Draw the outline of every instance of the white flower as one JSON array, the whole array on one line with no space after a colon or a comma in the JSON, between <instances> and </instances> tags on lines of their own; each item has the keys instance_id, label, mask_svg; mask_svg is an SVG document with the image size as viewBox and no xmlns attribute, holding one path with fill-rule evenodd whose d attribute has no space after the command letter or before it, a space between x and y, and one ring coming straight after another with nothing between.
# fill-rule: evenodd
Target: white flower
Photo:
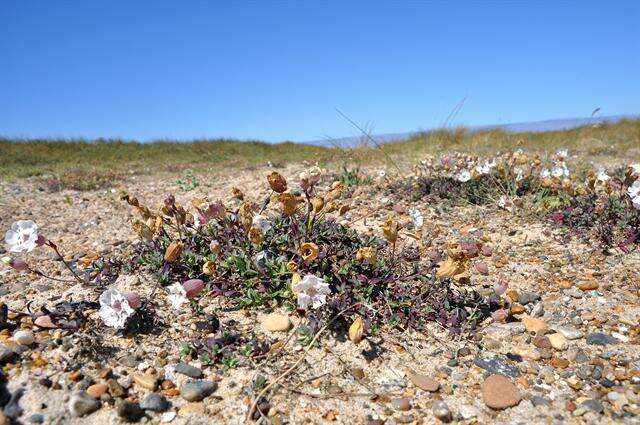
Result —
<instances>
[{"instance_id":1,"label":"white flower","mask_svg":"<svg viewBox=\"0 0 640 425\"><path fill-rule=\"evenodd\" d=\"M252 227L256 227L260 230L263 235L272 227L271 223L267 220L267 218L259 214L255 214L252 221Z\"/></svg>"},{"instance_id":2,"label":"white flower","mask_svg":"<svg viewBox=\"0 0 640 425\"><path fill-rule=\"evenodd\" d=\"M300 308L305 309L311 308L316 309L320 307L326 303L326 296L330 294L330 289L328 284L323 279L311 274L309 274L297 283L292 286L293 291L298 295L298 304Z\"/></svg>"},{"instance_id":3,"label":"white flower","mask_svg":"<svg viewBox=\"0 0 640 425\"><path fill-rule=\"evenodd\" d=\"M32 220L20 220L13 223L10 229L5 233L5 243L7 244L9 252L30 252L39 244L38 227Z\"/></svg>"},{"instance_id":4,"label":"white flower","mask_svg":"<svg viewBox=\"0 0 640 425\"><path fill-rule=\"evenodd\" d=\"M555 165L551 171L551 176L559 178L564 177L568 177L569 175L569 170L566 165L566 164L562 162L556 165Z\"/></svg>"},{"instance_id":5,"label":"white flower","mask_svg":"<svg viewBox=\"0 0 640 425\"><path fill-rule=\"evenodd\" d=\"M183 305L189 302L187 297L187 293L184 287L181 283L175 283L167 288L169 291L168 299L174 309L180 310Z\"/></svg>"},{"instance_id":6,"label":"white flower","mask_svg":"<svg viewBox=\"0 0 640 425\"><path fill-rule=\"evenodd\" d=\"M632 185L627 188L627 191L629 195L632 199L635 198L640 195L640 179L637 179Z\"/></svg>"},{"instance_id":7,"label":"white flower","mask_svg":"<svg viewBox=\"0 0 640 425\"><path fill-rule=\"evenodd\" d=\"M635 209L636 209L640 210L640 195L633 197L632 199L632 203Z\"/></svg>"},{"instance_id":8,"label":"white flower","mask_svg":"<svg viewBox=\"0 0 640 425\"><path fill-rule=\"evenodd\" d=\"M562 149L557 151L556 156L562 159L566 158L568 155L568 150L566 149Z\"/></svg>"},{"instance_id":9,"label":"white flower","mask_svg":"<svg viewBox=\"0 0 640 425\"><path fill-rule=\"evenodd\" d=\"M632 169L632 173L638 176L640 176L640 163L635 163L637 164L631 164L630 167Z\"/></svg>"},{"instance_id":10,"label":"white flower","mask_svg":"<svg viewBox=\"0 0 640 425\"><path fill-rule=\"evenodd\" d=\"M135 311L131 306L123 293L113 287L104 291L99 298L100 307L99 314L105 325L119 329L124 328L129 317L133 315Z\"/></svg>"},{"instance_id":11,"label":"white flower","mask_svg":"<svg viewBox=\"0 0 640 425\"><path fill-rule=\"evenodd\" d=\"M610 176L607 174L605 169L600 169L597 173L596 178L598 181L603 182L610 180Z\"/></svg>"},{"instance_id":12,"label":"white flower","mask_svg":"<svg viewBox=\"0 0 640 425\"><path fill-rule=\"evenodd\" d=\"M466 182L470 180L471 178L471 173L467 170L461 170L456 177L457 180L461 182Z\"/></svg>"},{"instance_id":13,"label":"white flower","mask_svg":"<svg viewBox=\"0 0 640 425\"><path fill-rule=\"evenodd\" d=\"M506 195L502 195L500 199L498 201L498 206L501 208L506 210L510 212L513 210L513 204L512 200L507 197Z\"/></svg>"},{"instance_id":14,"label":"white flower","mask_svg":"<svg viewBox=\"0 0 640 425\"><path fill-rule=\"evenodd\" d=\"M520 168L515 168L516 177L515 175L515 177L516 181L520 181L523 180L524 176L524 171Z\"/></svg>"},{"instance_id":15,"label":"white flower","mask_svg":"<svg viewBox=\"0 0 640 425\"><path fill-rule=\"evenodd\" d=\"M424 219L422 213L417 209L412 208L408 210L408 213L413 223L414 228L418 229L422 228L422 227L424 223Z\"/></svg>"},{"instance_id":16,"label":"white flower","mask_svg":"<svg viewBox=\"0 0 640 425\"><path fill-rule=\"evenodd\" d=\"M550 177L551 175L550 171L547 169L543 169L540 174L540 177L544 179L546 179Z\"/></svg>"}]
</instances>

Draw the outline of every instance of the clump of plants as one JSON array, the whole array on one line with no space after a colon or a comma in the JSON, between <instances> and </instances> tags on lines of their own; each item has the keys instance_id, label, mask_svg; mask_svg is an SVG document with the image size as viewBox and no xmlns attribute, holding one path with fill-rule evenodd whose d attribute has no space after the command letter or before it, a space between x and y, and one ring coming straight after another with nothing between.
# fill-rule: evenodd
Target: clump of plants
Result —
<instances>
[{"instance_id":1,"label":"clump of plants","mask_svg":"<svg viewBox=\"0 0 640 425\"><path fill-rule=\"evenodd\" d=\"M190 212L172 196L168 196L159 211L153 211L126 193L122 198L138 210L142 219L135 222L133 227L142 239L135 257L139 266L154 273L171 294L182 294L188 300L191 286L197 282L197 293L219 301L228 308L247 308L284 306L310 319L310 323L325 323L340 312L346 323L360 317L366 328L379 328L385 325L420 328L430 321L436 321L453 330L459 330L469 317L468 311L486 313L490 303L471 290L457 288L447 276L438 278L433 271L421 265L417 257L398 247L399 223L390 217L382 228L382 237L364 236L336 220L349 209L345 183L337 180L322 192L318 187L324 171L314 168L300 175L298 187L292 190L283 176L274 171L267 178L271 193L261 202L246 199L238 190L234 195L243 202L234 209L219 201L196 199Z\"/></svg>"},{"instance_id":2,"label":"clump of plants","mask_svg":"<svg viewBox=\"0 0 640 425\"><path fill-rule=\"evenodd\" d=\"M617 247L626 253L640 245L640 166L629 166L626 170L617 170L610 176L603 169L589 176L586 184L577 196L570 198L568 202L553 211L549 214L554 223L562 226L566 231L567 237L576 234L593 234L599 242L602 249L606 251Z\"/></svg>"}]
</instances>

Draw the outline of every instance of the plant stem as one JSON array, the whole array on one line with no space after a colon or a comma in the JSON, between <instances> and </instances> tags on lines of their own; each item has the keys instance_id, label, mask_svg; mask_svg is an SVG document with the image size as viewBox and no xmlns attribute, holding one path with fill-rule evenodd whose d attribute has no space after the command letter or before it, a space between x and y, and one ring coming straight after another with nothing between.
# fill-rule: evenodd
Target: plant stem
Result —
<instances>
[{"instance_id":1,"label":"plant stem","mask_svg":"<svg viewBox=\"0 0 640 425\"><path fill-rule=\"evenodd\" d=\"M54 250L58 257L58 260L60 260L68 270L72 273L76 280L83 284L86 283L76 272L64 259L64 258L58 249L57 245L51 241L47 239L46 244Z\"/></svg>"}]
</instances>

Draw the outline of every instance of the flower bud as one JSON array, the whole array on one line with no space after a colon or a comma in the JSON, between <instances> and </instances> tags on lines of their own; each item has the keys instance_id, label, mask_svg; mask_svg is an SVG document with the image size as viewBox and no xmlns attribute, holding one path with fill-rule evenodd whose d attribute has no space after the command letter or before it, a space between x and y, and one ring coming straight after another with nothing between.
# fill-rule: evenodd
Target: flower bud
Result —
<instances>
[{"instance_id":1,"label":"flower bud","mask_svg":"<svg viewBox=\"0 0 640 425\"><path fill-rule=\"evenodd\" d=\"M12 264L11 262L11 267L17 271L24 271L29 269L29 268L28 264L24 261L20 259L13 259Z\"/></svg>"},{"instance_id":2,"label":"flower bud","mask_svg":"<svg viewBox=\"0 0 640 425\"><path fill-rule=\"evenodd\" d=\"M171 263L179 258L183 250L184 246L181 242L174 241L170 243L165 252L164 260Z\"/></svg>"},{"instance_id":3,"label":"flower bud","mask_svg":"<svg viewBox=\"0 0 640 425\"><path fill-rule=\"evenodd\" d=\"M131 308L136 309L140 307L141 303L141 298L139 294L132 292L125 292L127 293L123 293L124 298L126 299L129 304Z\"/></svg>"},{"instance_id":4,"label":"flower bud","mask_svg":"<svg viewBox=\"0 0 640 425\"><path fill-rule=\"evenodd\" d=\"M283 176L277 172L273 171L267 178L271 189L278 193L283 193L287 188L287 183Z\"/></svg>"},{"instance_id":5,"label":"flower bud","mask_svg":"<svg viewBox=\"0 0 640 425\"><path fill-rule=\"evenodd\" d=\"M209 247L212 253L219 254L221 251L221 247L220 243L216 240L215 240L210 243Z\"/></svg>"},{"instance_id":6,"label":"flower bud","mask_svg":"<svg viewBox=\"0 0 640 425\"><path fill-rule=\"evenodd\" d=\"M184 282L183 286L186 292L187 298L192 298L201 292L204 287L204 282L200 279L191 279Z\"/></svg>"}]
</instances>

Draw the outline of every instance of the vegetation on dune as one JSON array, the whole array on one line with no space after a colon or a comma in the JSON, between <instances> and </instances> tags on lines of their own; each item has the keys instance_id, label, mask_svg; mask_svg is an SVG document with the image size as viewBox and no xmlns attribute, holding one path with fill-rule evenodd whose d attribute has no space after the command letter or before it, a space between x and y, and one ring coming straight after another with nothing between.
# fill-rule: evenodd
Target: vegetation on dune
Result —
<instances>
[{"instance_id":1,"label":"vegetation on dune","mask_svg":"<svg viewBox=\"0 0 640 425\"><path fill-rule=\"evenodd\" d=\"M96 141L51 139L20 140L0 138L0 176L4 178L29 177L35 176L43 179L46 187L52 190L67 188L79 190L95 189L132 174L191 169L195 172L215 166L249 166L268 163L281 164L292 161L310 161L322 163L366 158L367 163L381 163L407 164L424 155L450 150L465 152L488 153L520 146L531 151L555 150L562 147L591 155L625 156L627 150L640 147L640 120L623 120L615 124L590 125L570 130L539 133L507 133L501 130L471 131L464 128L448 129L419 134L407 140L376 146L363 146L352 150L290 143L271 144L255 141L218 140L160 141L153 143L142 143L100 139Z\"/></svg>"}]
</instances>

